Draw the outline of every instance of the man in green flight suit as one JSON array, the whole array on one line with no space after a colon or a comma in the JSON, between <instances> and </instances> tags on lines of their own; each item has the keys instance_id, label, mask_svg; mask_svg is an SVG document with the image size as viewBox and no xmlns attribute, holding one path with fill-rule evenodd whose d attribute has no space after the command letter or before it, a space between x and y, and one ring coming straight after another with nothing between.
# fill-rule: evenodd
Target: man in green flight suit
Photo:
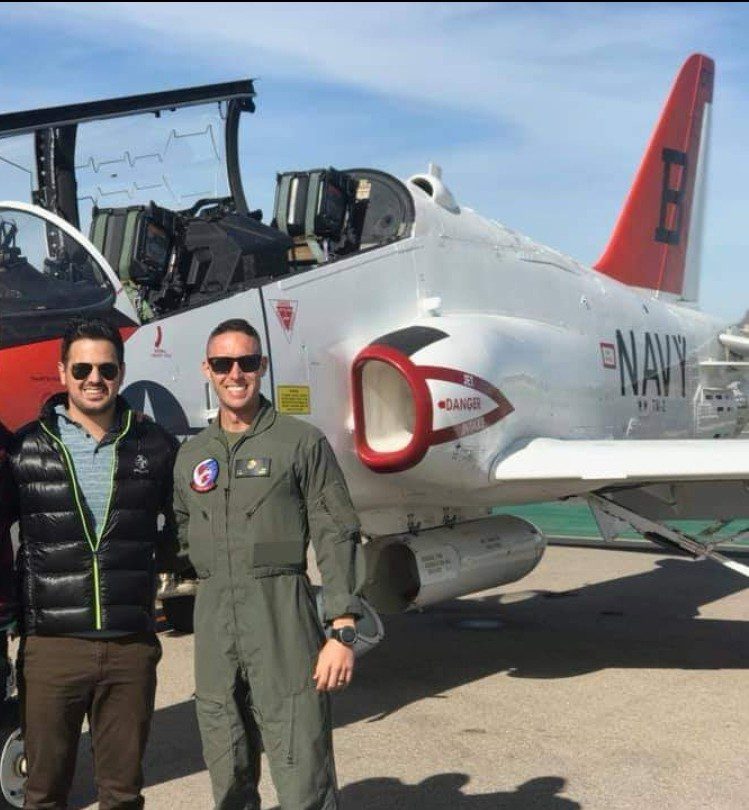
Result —
<instances>
[{"instance_id":1,"label":"man in green flight suit","mask_svg":"<svg viewBox=\"0 0 749 810\"><path fill-rule=\"evenodd\" d=\"M219 398L219 413L212 425L181 447L175 467L175 509L183 552L187 552L200 580L195 604L195 656L196 704L204 756L210 773L217 810L256 810L259 806L260 750L264 746L282 810L335 810L338 806L328 693L349 685L354 664L355 619L362 614L356 584L356 555L360 529L342 474L324 434L306 422L276 412L260 392L260 381L267 367L257 331L244 320L234 319L218 325L209 336L203 369ZM325 620L333 626L333 637L326 641L306 574L306 550L311 539L324 586Z\"/></svg>"}]
</instances>

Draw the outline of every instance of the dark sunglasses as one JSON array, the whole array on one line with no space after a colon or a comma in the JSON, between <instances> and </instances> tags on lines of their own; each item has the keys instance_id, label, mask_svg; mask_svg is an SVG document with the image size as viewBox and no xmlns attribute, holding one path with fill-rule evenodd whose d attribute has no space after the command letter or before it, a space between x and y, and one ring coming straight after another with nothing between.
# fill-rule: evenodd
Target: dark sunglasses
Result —
<instances>
[{"instance_id":1,"label":"dark sunglasses","mask_svg":"<svg viewBox=\"0 0 749 810\"><path fill-rule=\"evenodd\" d=\"M117 364L112 362L107 362L99 364L95 364L83 362L71 364L70 373L75 380L82 381L89 377L95 365L103 379L110 381L115 380L119 373L121 367Z\"/></svg>"},{"instance_id":2,"label":"dark sunglasses","mask_svg":"<svg viewBox=\"0 0 749 810\"><path fill-rule=\"evenodd\" d=\"M237 357L220 356L207 358L207 361L212 371L218 374L228 374L236 362L239 366L241 372L246 373L255 372L260 368L262 356L259 354L251 354Z\"/></svg>"}]
</instances>

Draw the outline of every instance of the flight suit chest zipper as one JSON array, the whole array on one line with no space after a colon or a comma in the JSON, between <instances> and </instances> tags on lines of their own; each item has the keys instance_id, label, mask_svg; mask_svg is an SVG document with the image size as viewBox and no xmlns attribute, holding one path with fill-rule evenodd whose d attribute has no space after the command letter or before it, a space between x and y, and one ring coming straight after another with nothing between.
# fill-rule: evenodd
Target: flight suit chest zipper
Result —
<instances>
[{"instance_id":1,"label":"flight suit chest zipper","mask_svg":"<svg viewBox=\"0 0 749 810\"><path fill-rule=\"evenodd\" d=\"M114 492L115 476L117 465L119 444L130 428L132 420L132 412L128 412L125 426L114 442L112 463L110 477L110 488L105 513L96 537L92 539L92 534L82 506L82 500L73 462L68 450L64 443L59 439L40 421L40 425L60 452L63 463L71 483L77 512L83 528L86 539L92 554L92 568L94 584L94 602L95 630L102 630L101 594L100 589L100 572L98 556L99 546L107 526Z\"/></svg>"},{"instance_id":2,"label":"flight suit chest zipper","mask_svg":"<svg viewBox=\"0 0 749 810\"><path fill-rule=\"evenodd\" d=\"M283 476L276 480L276 481L268 490L246 513L247 517L252 517L259 509L262 505L284 480Z\"/></svg>"},{"instance_id":3,"label":"flight suit chest zipper","mask_svg":"<svg viewBox=\"0 0 749 810\"><path fill-rule=\"evenodd\" d=\"M232 482L232 467L235 456L235 452L238 446L236 444L227 454L228 461L227 472L227 485L224 491L225 501L225 535L228 579L232 595L231 599L235 630L239 638L239 625L237 611L237 602L232 571L230 532L230 502Z\"/></svg>"}]
</instances>

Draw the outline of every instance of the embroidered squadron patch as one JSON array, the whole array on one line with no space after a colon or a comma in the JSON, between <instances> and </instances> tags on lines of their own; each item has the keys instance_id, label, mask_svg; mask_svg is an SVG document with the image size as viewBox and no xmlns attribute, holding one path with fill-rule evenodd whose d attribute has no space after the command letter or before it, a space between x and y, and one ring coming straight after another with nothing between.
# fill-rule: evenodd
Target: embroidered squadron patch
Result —
<instances>
[{"instance_id":1,"label":"embroidered squadron patch","mask_svg":"<svg viewBox=\"0 0 749 810\"><path fill-rule=\"evenodd\" d=\"M219 471L219 465L216 459L212 458L208 458L198 463L194 468L190 485L193 490L200 493L204 493L215 489Z\"/></svg>"}]
</instances>

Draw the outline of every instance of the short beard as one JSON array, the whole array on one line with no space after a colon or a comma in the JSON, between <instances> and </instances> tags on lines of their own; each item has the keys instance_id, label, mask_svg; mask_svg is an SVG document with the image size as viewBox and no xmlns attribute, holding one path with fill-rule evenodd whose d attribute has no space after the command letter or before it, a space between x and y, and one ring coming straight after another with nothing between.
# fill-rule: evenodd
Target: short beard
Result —
<instances>
[{"instance_id":1,"label":"short beard","mask_svg":"<svg viewBox=\"0 0 749 810\"><path fill-rule=\"evenodd\" d=\"M77 398L71 400L75 406L79 411L87 416L97 416L104 415L111 411L114 411L116 404L116 397L111 400L112 401L92 405L88 403L79 401Z\"/></svg>"}]
</instances>

